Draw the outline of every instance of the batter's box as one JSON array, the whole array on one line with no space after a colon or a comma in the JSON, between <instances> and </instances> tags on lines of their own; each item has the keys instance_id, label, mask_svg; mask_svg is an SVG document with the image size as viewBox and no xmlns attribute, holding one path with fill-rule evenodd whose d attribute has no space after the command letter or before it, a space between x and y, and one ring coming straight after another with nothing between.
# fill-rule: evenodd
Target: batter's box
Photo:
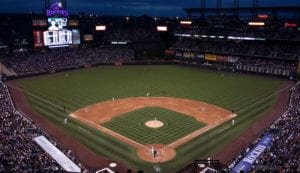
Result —
<instances>
[{"instance_id":1,"label":"batter's box","mask_svg":"<svg viewBox=\"0 0 300 173\"><path fill-rule=\"evenodd\" d=\"M209 159L205 160L195 160L193 166L194 164L193 173L219 173L223 172L222 167L222 166L219 161L220 160L212 160Z\"/></svg>"}]
</instances>

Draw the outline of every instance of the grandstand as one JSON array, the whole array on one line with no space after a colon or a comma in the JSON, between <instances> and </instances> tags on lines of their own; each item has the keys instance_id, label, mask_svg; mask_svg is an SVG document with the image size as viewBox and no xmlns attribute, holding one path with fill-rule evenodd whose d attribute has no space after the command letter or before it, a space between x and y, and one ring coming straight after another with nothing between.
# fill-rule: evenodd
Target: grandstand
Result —
<instances>
[{"instance_id":1,"label":"grandstand","mask_svg":"<svg viewBox=\"0 0 300 173\"><path fill-rule=\"evenodd\" d=\"M1 115L1 146L0 157L1 155L0 170L2 172L33 172L40 171L44 172L61 171L67 170L61 167L61 163L57 163L53 158L48 155L49 153L46 152L35 143L33 139L39 136L45 136L61 150L65 152L68 157L74 160L77 164L81 166L81 170L85 173L85 169L68 150L61 148L61 146L51 139L47 133L42 129L36 126L34 122L28 117L24 114L15 109L13 102L11 99L9 92L5 84L1 80L0 85L0 101L1 105L0 109Z\"/></svg>"},{"instance_id":2,"label":"grandstand","mask_svg":"<svg viewBox=\"0 0 300 173\"><path fill-rule=\"evenodd\" d=\"M222 77L227 74L241 74L247 76L258 76L267 79L283 80L291 86L285 96L289 101L283 113L278 112L254 134L233 153L233 158L219 159L220 154L216 153L210 158L194 158L189 160L186 167L172 172L207 172L211 171L244 172L254 171L263 172L300 172L299 144L300 88L300 38L299 7L259 7L257 3L253 3L253 7L239 7L237 0L233 8L222 8L218 0L217 8L205 8L205 1L201 1L201 8L187 8L183 9L187 14L186 18L151 17L146 15L140 17L126 16L101 16L81 13L77 15L73 14L68 15L62 12L66 10L66 1L62 1L64 6L59 9L61 14L48 15L42 14L0 14L0 133L1 140L0 147L0 172L49 172L56 171L93 172L100 170L119 172L132 172L136 169L106 155L100 158L94 152L92 157L104 162L98 165L94 162L84 160L90 153L80 157L80 152L73 153L75 149L74 145L69 145L61 142L54 132L44 127L42 123L36 123L32 117L36 117L20 110L16 104L16 95L12 96L11 92L16 92L17 88L14 84L16 80L62 72L67 80L69 71L77 71L94 67L114 66L153 65L172 65L188 67L215 72ZM271 141L259 155L251 162L246 162L248 158L266 138ZM281 18L280 11L288 11L293 14L291 18ZM58 30L49 29L51 21L57 22ZM50 1L45 1L45 10L53 10ZM57 108L66 115L68 110L65 106ZM162 89L159 94L166 96L171 93ZM119 167L107 166L111 162L118 163ZM47 148L55 147L56 153L51 153ZM45 147L41 144L43 140L48 142ZM248 13L248 17L240 16L244 12ZM59 160L67 160L67 166ZM76 140L69 136L70 143ZM147 73L147 66L142 73ZM143 85L136 81L135 85ZM52 155L60 155L59 159Z\"/></svg>"},{"instance_id":3,"label":"grandstand","mask_svg":"<svg viewBox=\"0 0 300 173\"><path fill-rule=\"evenodd\" d=\"M248 172L250 171L267 172L298 172L300 169L298 164L299 160L299 157L297 153L297 144L299 141L299 136L297 136L298 130L299 113L300 109L299 102L299 86L299 82L290 89L291 94L289 104L285 112L260 136L254 143L249 146L235 159L231 163L228 168L233 172L239 172L242 170ZM251 152L255 145L260 139L266 135L270 135L273 140L269 148L267 148L265 152L256 157L257 160L252 164L254 165L247 166L243 170L239 167L243 165L243 161Z\"/></svg>"}]
</instances>

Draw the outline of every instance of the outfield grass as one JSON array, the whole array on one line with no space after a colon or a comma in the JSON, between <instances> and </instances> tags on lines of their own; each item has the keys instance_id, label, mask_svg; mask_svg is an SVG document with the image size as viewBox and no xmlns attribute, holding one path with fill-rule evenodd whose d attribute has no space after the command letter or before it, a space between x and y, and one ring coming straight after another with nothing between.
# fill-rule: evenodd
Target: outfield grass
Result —
<instances>
[{"instance_id":1,"label":"outfield grass","mask_svg":"<svg viewBox=\"0 0 300 173\"><path fill-rule=\"evenodd\" d=\"M176 112L167 109L156 107L147 107L140 109L115 117L110 121L101 125L103 126L134 140L140 143L145 145L152 144L168 144L177 140L199 129L205 125L205 123L202 123L196 120L193 117ZM146 127L145 123L150 120L153 120L156 119L163 122L164 126L157 129Z\"/></svg>"},{"instance_id":2,"label":"outfield grass","mask_svg":"<svg viewBox=\"0 0 300 173\"><path fill-rule=\"evenodd\" d=\"M233 129L228 122L204 134L181 146L176 149L177 154L175 159L165 163L161 163L162 171L167 172L177 170L194 159L205 158L217 151L225 144L231 141L244 130L268 110L273 103L276 97L276 91L286 83L281 80L252 76L225 73L223 77L218 72L208 71L192 68L173 66L134 66L112 67L105 66L43 76L18 80L17 84L24 89L33 108L56 125L84 144L96 153L107 157L121 161L136 169L141 169L151 173L153 164L141 160L137 157L135 149L127 144L85 125L74 119L66 125L63 124L63 120L67 115L62 111L62 107L66 106L68 112L72 112L83 107L99 102L109 100L113 97L118 98L145 96L148 91L151 96L164 96L177 97L191 99L210 103L230 110L234 110L239 115L236 119L236 125Z\"/></svg>"}]
</instances>

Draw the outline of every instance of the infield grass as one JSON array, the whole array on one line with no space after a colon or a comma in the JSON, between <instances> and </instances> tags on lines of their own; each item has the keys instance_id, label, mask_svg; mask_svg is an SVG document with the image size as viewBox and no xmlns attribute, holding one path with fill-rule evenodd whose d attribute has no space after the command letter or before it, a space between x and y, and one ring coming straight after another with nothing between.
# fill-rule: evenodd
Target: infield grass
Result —
<instances>
[{"instance_id":1,"label":"infield grass","mask_svg":"<svg viewBox=\"0 0 300 173\"><path fill-rule=\"evenodd\" d=\"M114 131L122 135L132 139L144 145L153 144L168 144L177 140L199 129L205 125L205 123L202 123L196 120L193 117L176 112L167 109L156 107L145 107L113 118L112 120L101 125ZM160 121L164 123L164 126L156 129L154 128L145 127L145 123L150 120L155 120L155 119Z\"/></svg>"},{"instance_id":2,"label":"infield grass","mask_svg":"<svg viewBox=\"0 0 300 173\"><path fill-rule=\"evenodd\" d=\"M66 125L63 123L63 119L76 110L95 103L109 100L113 97L117 98L136 97L145 96L148 91L151 96L160 96L185 98L210 103L230 110L234 110L238 115L234 128L227 122L181 146L176 149L177 155L173 160L160 164L163 172L175 171L181 168L194 159L206 158L217 151L227 143L231 141L265 113L270 109L277 95L276 93L286 82L282 80L261 77L227 73L221 76L219 72L209 71L192 68L176 66L125 66L121 67L105 66L66 72L36 77L17 80L17 85L25 92L32 107L43 116L60 128L88 147L96 153L103 156L121 161L133 168L138 170L140 169L146 172L153 172L152 163L144 162L137 157L135 148L106 134L92 128L74 119L70 119L70 123ZM153 141L147 139L142 143L149 143ZM65 105L67 113L62 110Z\"/></svg>"}]
</instances>

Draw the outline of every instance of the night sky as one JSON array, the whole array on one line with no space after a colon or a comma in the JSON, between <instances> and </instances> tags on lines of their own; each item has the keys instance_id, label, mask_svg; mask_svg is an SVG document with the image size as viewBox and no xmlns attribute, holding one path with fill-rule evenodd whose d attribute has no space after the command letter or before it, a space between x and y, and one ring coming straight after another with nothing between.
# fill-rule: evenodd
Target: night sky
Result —
<instances>
[{"instance_id":1,"label":"night sky","mask_svg":"<svg viewBox=\"0 0 300 173\"><path fill-rule=\"evenodd\" d=\"M185 16L185 12L181 9L188 7L200 7L201 0L67 0L68 10L70 14L81 12L104 15L136 16L140 16L146 14L152 16L164 16L168 17L175 16ZM0 8L0 13L26 13L30 12L41 13L44 5L44 0L0 0L1 3ZM259 6L300 6L300 0L259 0ZM233 0L222 0L222 7L233 7ZM206 7L216 7L217 0L206 0ZM252 6L252 0L240 0L240 6Z\"/></svg>"}]
</instances>

